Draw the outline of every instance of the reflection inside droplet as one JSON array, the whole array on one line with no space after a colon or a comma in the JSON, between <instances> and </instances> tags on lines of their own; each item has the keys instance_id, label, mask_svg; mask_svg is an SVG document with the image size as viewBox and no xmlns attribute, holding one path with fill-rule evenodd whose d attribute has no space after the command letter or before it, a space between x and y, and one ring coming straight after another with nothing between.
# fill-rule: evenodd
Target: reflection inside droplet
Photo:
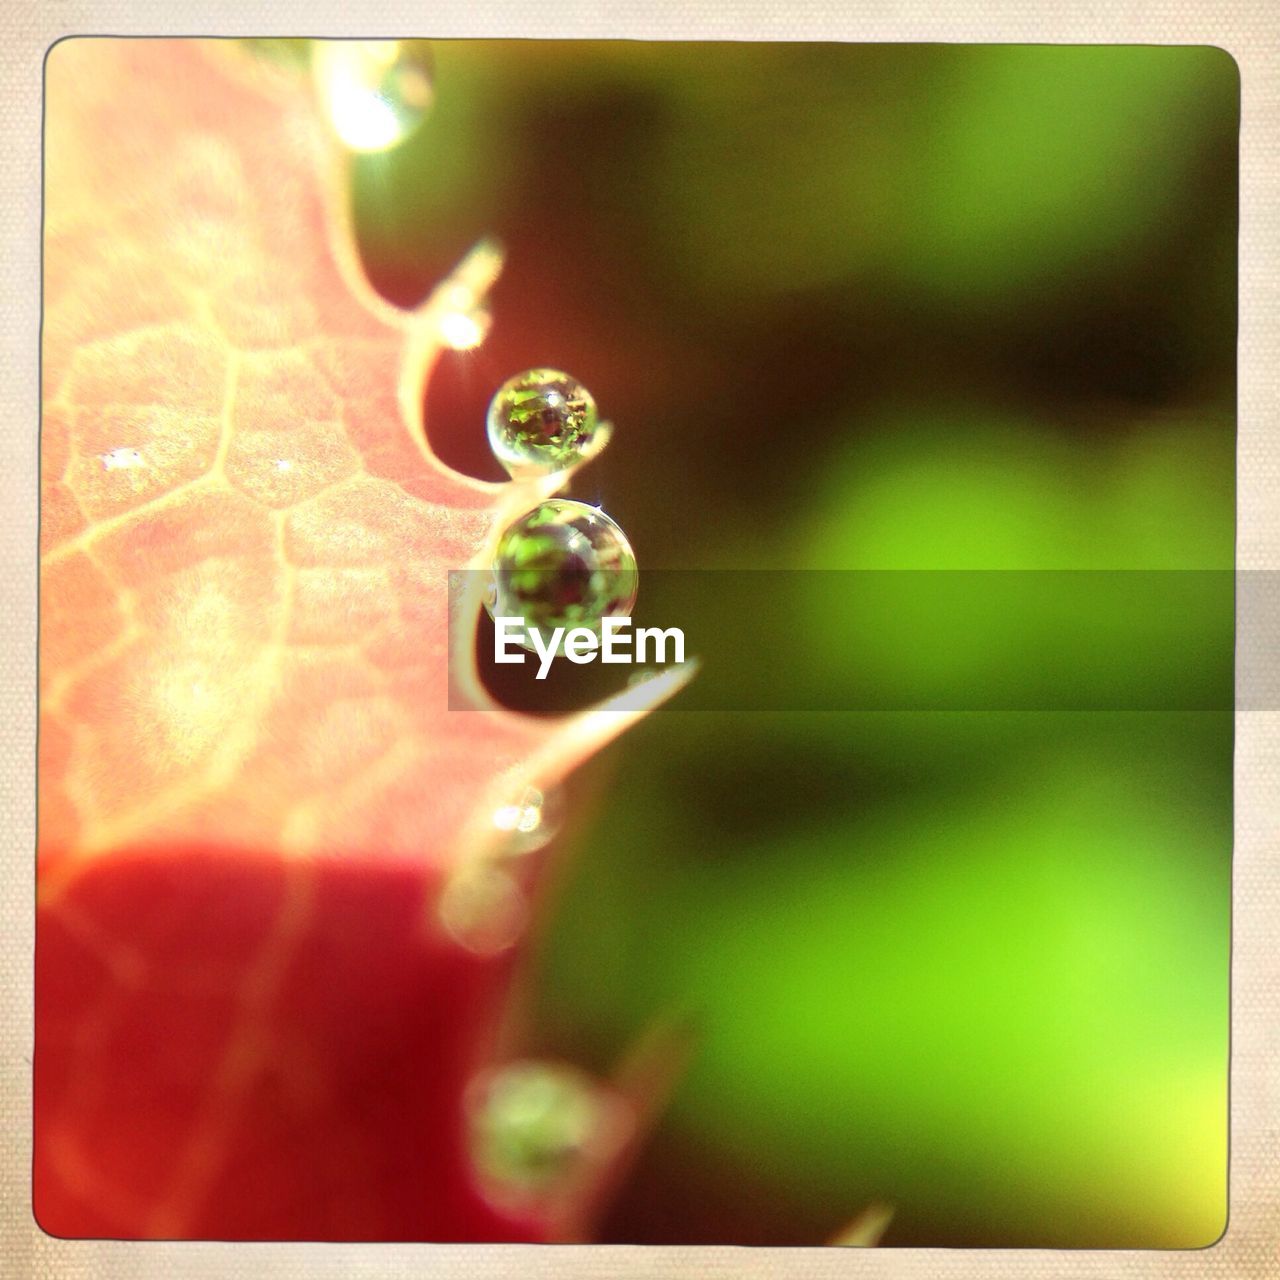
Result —
<instances>
[{"instance_id":1,"label":"reflection inside droplet","mask_svg":"<svg viewBox=\"0 0 1280 1280\"><path fill-rule=\"evenodd\" d=\"M552 474L595 456L608 440L608 426L599 420L595 400L585 386L566 373L550 368L535 368L508 379L493 396L487 412L487 433L493 453L514 478Z\"/></svg>"},{"instance_id":2,"label":"reflection inside droplet","mask_svg":"<svg viewBox=\"0 0 1280 1280\"><path fill-rule=\"evenodd\" d=\"M578 1169L590 1146L600 1138L605 1127L607 1106L602 1089L584 1073L564 1064L529 1060L509 1064L478 1079L467 1095L473 1159L491 1197L499 1202L555 1193Z\"/></svg>"},{"instance_id":3,"label":"reflection inside droplet","mask_svg":"<svg viewBox=\"0 0 1280 1280\"><path fill-rule=\"evenodd\" d=\"M557 628L587 628L599 635L605 617L629 617L637 595L636 557L622 529L603 512L578 501L556 498L544 502L512 523L500 538L494 562L494 590L485 605L492 617L520 618L527 628L538 628L549 636ZM527 633L514 637L526 648L533 647Z\"/></svg>"}]
</instances>

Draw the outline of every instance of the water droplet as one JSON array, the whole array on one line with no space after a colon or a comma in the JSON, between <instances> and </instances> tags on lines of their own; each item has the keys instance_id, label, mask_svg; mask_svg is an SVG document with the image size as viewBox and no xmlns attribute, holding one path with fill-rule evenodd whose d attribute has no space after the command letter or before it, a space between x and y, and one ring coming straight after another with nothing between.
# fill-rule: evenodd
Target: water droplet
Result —
<instances>
[{"instance_id":1,"label":"water droplet","mask_svg":"<svg viewBox=\"0 0 1280 1280\"><path fill-rule=\"evenodd\" d=\"M467 351L475 349L482 343L491 325L491 316L485 308L477 307L469 310L459 309L444 310L440 315L438 325L440 336L445 345L456 351Z\"/></svg>"},{"instance_id":2,"label":"water droplet","mask_svg":"<svg viewBox=\"0 0 1280 1280\"><path fill-rule=\"evenodd\" d=\"M599 420L594 399L583 385L565 373L541 367L518 375L503 383L490 403L487 416L488 437L494 454L514 478L555 473L595 454L606 443L608 427Z\"/></svg>"},{"instance_id":3,"label":"water droplet","mask_svg":"<svg viewBox=\"0 0 1280 1280\"><path fill-rule=\"evenodd\" d=\"M523 1060L500 1068L475 1082L468 1096L473 1158L494 1199L508 1200L553 1194L574 1175L591 1146L607 1127L609 1108L604 1092L589 1076L565 1064Z\"/></svg>"},{"instance_id":4,"label":"water droplet","mask_svg":"<svg viewBox=\"0 0 1280 1280\"><path fill-rule=\"evenodd\" d=\"M493 825L503 838L502 852L518 856L533 852L545 846L558 833L561 811L560 792L553 788L548 794L536 787L528 786L523 789L513 802L499 806L494 812Z\"/></svg>"},{"instance_id":5,"label":"water droplet","mask_svg":"<svg viewBox=\"0 0 1280 1280\"><path fill-rule=\"evenodd\" d=\"M501 868L485 862L459 871L449 880L442 893L438 909L440 922L451 937L465 949L483 957L498 955L512 947L523 933L528 917L528 909L524 895L513 876Z\"/></svg>"},{"instance_id":6,"label":"water droplet","mask_svg":"<svg viewBox=\"0 0 1280 1280\"><path fill-rule=\"evenodd\" d=\"M546 635L560 626L568 630L584 626L599 635L605 616L629 616L637 595L638 577L634 553L622 529L599 509L570 499L549 499L516 520L501 537L495 558L492 603L487 606L492 617L520 617L527 627L536 627Z\"/></svg>"},{"instance_id":7,"label":"water droplet","mask_svg":"<svg viewBox=\"0 0 1280 1280\"><path fill-rule=\"evenodd\" d=\"M383 151L403 141L422 121L433 98L431 52L426 42L417 40L332 40L317 42L313 56L321 98L333 128L345 145L359 152Z\"/></svg>"}]
</instances>

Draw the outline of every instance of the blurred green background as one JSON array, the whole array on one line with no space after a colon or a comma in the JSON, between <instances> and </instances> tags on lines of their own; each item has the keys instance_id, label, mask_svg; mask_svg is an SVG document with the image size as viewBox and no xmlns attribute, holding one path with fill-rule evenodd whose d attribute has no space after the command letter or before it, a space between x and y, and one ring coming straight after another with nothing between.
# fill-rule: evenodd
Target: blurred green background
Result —
<instances>
[{"instance_id":1,"label":"blurred green background","mask_svg":"<svg viewBox=\"0 0 1280 1280\"><path fill-rule=\"evenodd\" d=\"M428 431L439 454L462 470L498 479L481 427L489 395L511 373L545 363L582 378L619 430L572 490L620 520L645 568L1231 569L1233 554L1237 73L1214 48L434 43L436 102L424 126L399 149L357 160L353 199L370 276L394 300L417 301L482 233L498 235L510 253L485 346L445 357L427 394ZM566 868L537 942L530 1049L605 1070L653 1018L681 1010L700 1026L700 1049L601 1231L607 1241L808 1244L827 1240L873 1198L896 1207L886 1245L1202 1247L1225 1228L1232 719L1229 711L680 712L678 703L630 733L574 782L579 815L559 844ZM952 681L997 662L1013 686L1043 687L1041 602L1028 599L961 637L886 632L875 654L885 681ZM829 590L832 574L797 574L784 599L761 600L778 696L845 687L857 602ZM1231 665L1230 589L1171 619L1159 676L1175 692ZM1127 617L1089 619L1113 648L1119 687L1142 686L1152 635ZM720 679L758 679L759 650L727 640L700 653ZM720 623L709 591L704 633Z\"/></svg>"}]
</instances>

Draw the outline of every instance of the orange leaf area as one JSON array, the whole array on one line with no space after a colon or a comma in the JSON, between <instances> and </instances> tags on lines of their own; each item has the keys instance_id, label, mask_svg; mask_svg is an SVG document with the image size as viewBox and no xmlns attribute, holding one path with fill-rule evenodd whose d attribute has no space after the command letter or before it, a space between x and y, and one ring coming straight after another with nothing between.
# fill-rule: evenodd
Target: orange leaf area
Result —
<instances>
[{"instance_id":1,"label":"orange leaf area","mask_svg":"<svg viewBox=\"0 0 1280 1280\"><path fill-rule=\"evenodd\" d=\"M533 744L533 726L446 711L447 571L471 563L489 532L503 487L473 484L436 466L398 400L398 387L434 355L429 327L414 355L412 319L357 294L342 269L323 185L327 143L302 88L275 98L233 78L232 50L196 42L72 40L49 57L44 365L41 694L45 764L41 814L41 856L98 852L136 841L202 839L287 852L435 856L477 798L463 794L470 775L486 782Z\"/></svg>"},{"instance_id":2,"label":"orange leaf area","mask_svg":"<svg viewBox=\"0 0 1280 1280\"><path fill-rule=\"evenodd\" d=\"M35 1205L44 1229L62 1235L432 1239L537 1237L488 1208L471 1188L461 1129L463 1085L479 1063L505 987L506 962L470 955L438 926L435 903L447 875L494 838L492 814L526 783L554 779L635 716L600 711L563 722L528 720L486 704L465 652L451 680L479 709L450 711L448 570L481 563L503 521L551 490L546 484L487 485L450 473L428 454L417 413L437 342L439 307L404 314L375 299L360 275L341 216L341 170L304 82L260 84L225 42L78 39L56 45L48 60L43 371Z\"/></svg>"}]
</instances>

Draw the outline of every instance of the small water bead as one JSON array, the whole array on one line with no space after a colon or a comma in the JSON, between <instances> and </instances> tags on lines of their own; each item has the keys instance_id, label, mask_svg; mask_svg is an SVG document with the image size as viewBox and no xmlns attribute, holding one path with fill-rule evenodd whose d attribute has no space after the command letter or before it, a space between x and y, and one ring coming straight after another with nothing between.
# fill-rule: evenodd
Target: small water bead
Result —
<instances>
[{"instance_id":1,"label":"small water bead","mask_svg":"<svg viewBox=\"0 0 1280 1280\"><path fill-rule=\"evenodd\" d=\"M550 842L558 832L561 820L563 805L561 794L556 787L546 792L536 787L526 785L512 802L498 807L493 813L493 826L502 839L502 853L514 856L520 856L537 851Z\"/></svg>"},{"instance_id":2,"label":"small water bead","mask_svg":"<svg viewBox=\"0 0 1280 1280\"><path fill-rule=\"evenodd\" d=\"M599 509L571 499L548 499L515 521L501 537L496 554L493 581L485 603L492 617L520 617L527 627L535 627L547 634L562 626L566 631L584 626L598 635L605 616L630 616L639 586L634 551L620 527Z\"/></svg>"},{"instance_id":3,"label":"small water bead","mask_svg":"<svg viewBox=\"0 0 1280 1280\"><path fill-rule=\"evenodd\" d=\"M476 955L495 956L509 949L520 940L528 921L528 905L518 883L509 872L498 866L482 863L457 872L446 885L439 902L439 919L445 930L460 946Z\"/></svg>"},{"instance_id":4,"label":"small water bead","mask_svg":"<svg viewBox=\"0 0 1280 1280\"><path fill-rule=\"evenodd\" d=\"M491 317L484 307L476 307L470 310L459 309L442 311L438 323L440 336L445 345L454 351L471 351L482 343L491 325Z\"/></svg>"},{"instance_id":5,"label":"small water bead","mask_svg":"<svg viewBox=\"0 0 1280 1280\"><path fill-rule=\"evenodd\" d=\"M384 151L404 140L422 121L433 99L432 60L428 43L418 40L318 40L313 56L319 91L333 128L345 145L358 152Z\"/></svg>"},{"instance_id":6,"label":"small water bead","mask_svg":"<svg viewBox=\"0 0 1280 1280\"><path fill-rule=\"evenodd\" d=\"M594 397L579 381L560 371L543 367L521 373L502 384L490 403L487 415L488 438L494 454L514 478L555 473L597 453L607 437L607 425L599 421Z\"/></svg>"},{"instance_id":7,"label":"small water bead","mask_svg":"<svg viewBox=\"0 0 1280 1280\"><path fill-rule=\"evenodd\" d=\"M483 1180L497 1199L515 1199L552 1193L566 1182L580 1166L590 1147L604 1135L611 1112L603 1091L589 1076L565 1064L523 1060L498 1069L477 1081L468 1098L473 1158Z\"/></svg>"}]
</instances>

